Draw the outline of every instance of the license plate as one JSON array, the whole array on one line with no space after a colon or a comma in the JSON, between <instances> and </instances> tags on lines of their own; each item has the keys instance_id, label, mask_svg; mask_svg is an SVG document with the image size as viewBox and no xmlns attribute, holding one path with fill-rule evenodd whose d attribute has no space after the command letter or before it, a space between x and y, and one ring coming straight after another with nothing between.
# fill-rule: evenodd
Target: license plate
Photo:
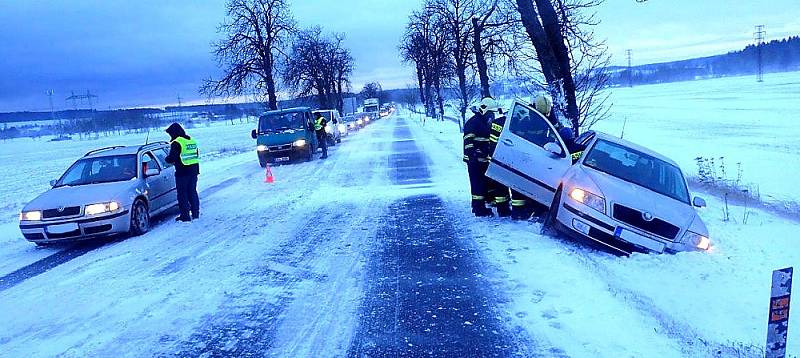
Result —
<instances>
[{"instance_id":1,"label":"license plate","mask_svg":"<svg viewBox=\"0 0 800 358\"><path fill-rule=\"evenodd\" d=\"M662 243L655 240L641 235L635 232L618 227L615 232L615 236L630 243L634 244L659 252L663 252L666 245Z\"/></svg>"},{"instance_id":2,"label":"license plate","mask_svg":"<svg viewBox=\"0 0 800 358\"><path fill-rule=\"evenodd\" d=\"M68 224L63 224L51 225L47 227L47 232L53 234L63 234L75 231L79 229L78 224L76 223L66 223Z\"/></svg>"},{"instance_id":3,"label":"license plate","mask_svg":"<svg viewBox=\"0 0 800 358\"><path fill-rule=\"evenodd\" d=\"M277 163L278 162L285 162L290 160L290 157L279 157L275 159Z\"/></svg>"}]
</instances>

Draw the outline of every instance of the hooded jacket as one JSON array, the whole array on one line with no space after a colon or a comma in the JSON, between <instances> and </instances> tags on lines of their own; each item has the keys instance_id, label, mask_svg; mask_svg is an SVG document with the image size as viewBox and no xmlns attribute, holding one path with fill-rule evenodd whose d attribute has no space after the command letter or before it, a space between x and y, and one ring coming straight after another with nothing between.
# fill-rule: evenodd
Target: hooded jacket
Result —
<instances>
[{"instance_id":1,"label":"hooded jacket","mask_svg":"<svg viewBox=\"0 0 800 358\"><path fill-rule=\"evenodd\" d=\"M180 144L174 141L177 137L182 137L187 139L191 139L180 124L176 123L173 123L164 131L169 134L171 138L170 152L166 158L166 162L175 165L175 176L179 177L199 174L199 164L195 164L186 166L180 161L181 152L181 148Z\"/></svg>"}]
</instances>

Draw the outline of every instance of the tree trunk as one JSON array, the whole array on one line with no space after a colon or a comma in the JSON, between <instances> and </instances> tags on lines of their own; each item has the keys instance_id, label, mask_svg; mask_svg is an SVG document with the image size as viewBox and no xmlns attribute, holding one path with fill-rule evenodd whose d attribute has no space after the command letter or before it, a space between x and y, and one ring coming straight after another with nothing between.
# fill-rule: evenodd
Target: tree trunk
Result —
<instances>
[{"instance_id":1,"label":"tree trunk","mask_svg":"<svg viewBox=\"0 0 800 358\"><path fill-rule=\"evenodd\" d=\"M420 103L426 104L426 99L424 89L424 84L425 80L424 75L424 71L420 65L418 61L416 67L417 73L417 77L420 95Z\"/></svg>"},{"instance_id":2,"label":"tree trunk","mask_svg":"<svg viewBox=\"0 0 800 358\"><path fill-rule=\"evenodd\" d=\"M516 0L516 1L523 25L536 51L537 56L542 68L542 71L548 84L554 84L558 82L560 72L555 54L547 38L547 34L538 19L538 13L531 0Z\"/></svg>"},{"instance_id":3,"label":"tree trunk","mask_svg":"<svg viewBox=\"0 0 800 358\"><path fill-rule=\"evenodd\" d=\"M577 133L579 126L579 109L577 104L576 89L575 83L572 75L570 58L568 49L561 31L561 25L559 21L558 16L550 0L535 0L541 16L544 29L552 49L558 62L558 67L560 71L560 77L563 81L562 88L566 102L566 115L572 124L573 130Z\"/></svg>"},{"instance_id":4,"label":"tree trunk","mask_svg":"<svg viewBox=\"0 0 800 358\"><path fill-rule=\"evenodd\" d=\"M480 80L481 90L481 98L491 97L488 73L488 67L483 49L481 43L481 38L482 26L479 25L479 20L476 18L472 18L473 34L472 44L475 52L477 68Z\"/></svg>"}]
</instances>

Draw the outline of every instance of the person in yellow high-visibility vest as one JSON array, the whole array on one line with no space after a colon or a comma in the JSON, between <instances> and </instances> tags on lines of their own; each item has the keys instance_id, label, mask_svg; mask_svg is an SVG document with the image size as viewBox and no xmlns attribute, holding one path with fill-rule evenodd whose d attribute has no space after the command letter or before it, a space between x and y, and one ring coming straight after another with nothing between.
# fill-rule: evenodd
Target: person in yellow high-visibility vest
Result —
<instances>
[{"instance_id":1,"label":"person in yellow high-visibility vest","mask_svg":"<svg viewBox=\"0 0 800 358\"><path fill-rule=\"evenodd\" d=\"M197 191L197 184L199 172L199 149L196 141L187 135L181 124L173 123L165 130L171 136L170 151L165 161L175 166L175 175L178 203L180 214L175 221L189 222L194 219L199 219L199 197Z\"/></svg>"}]
</instances>

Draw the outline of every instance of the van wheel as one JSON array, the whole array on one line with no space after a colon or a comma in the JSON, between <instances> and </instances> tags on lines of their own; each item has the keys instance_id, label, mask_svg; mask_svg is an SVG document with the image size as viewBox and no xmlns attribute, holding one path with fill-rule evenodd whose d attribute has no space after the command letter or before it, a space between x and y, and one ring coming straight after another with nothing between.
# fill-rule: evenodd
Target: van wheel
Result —
<instances>
[{"instance_id":1,"label":"van wheel","mask_svg":"<svg viewBox=\"0 0 800 358\"><path fill-rule=\"evenodd\" d=\"M556 222L557 217L560 204L560 200L562 192L562 187L559 187L555 194L542 226L542 234L555 234Z\"/></svg>"},{"instance_id":2,"label":"van wheel","mask_svg":"<svg viewBox=\"0 0 800 358\"><path fill-rule=\"evenodd\" d=\"M143 234L150 230L150 220L149 211L147 206L145 202L141 199L137 199L134 203L131 210L131 219L129 235L134 236L138 236Z\"/></svg>"},{"instance_id":3,"label":"van wheel","mask_svg":"<svg viewBox=\"0 0 800 358\"><path fill-rule=\"evenodd\" d=\"M314 148L310 146L308 150L307 149L306 161L311 161L315 158L314 157L315 148Z\"/></svg>"}]
</instances>

